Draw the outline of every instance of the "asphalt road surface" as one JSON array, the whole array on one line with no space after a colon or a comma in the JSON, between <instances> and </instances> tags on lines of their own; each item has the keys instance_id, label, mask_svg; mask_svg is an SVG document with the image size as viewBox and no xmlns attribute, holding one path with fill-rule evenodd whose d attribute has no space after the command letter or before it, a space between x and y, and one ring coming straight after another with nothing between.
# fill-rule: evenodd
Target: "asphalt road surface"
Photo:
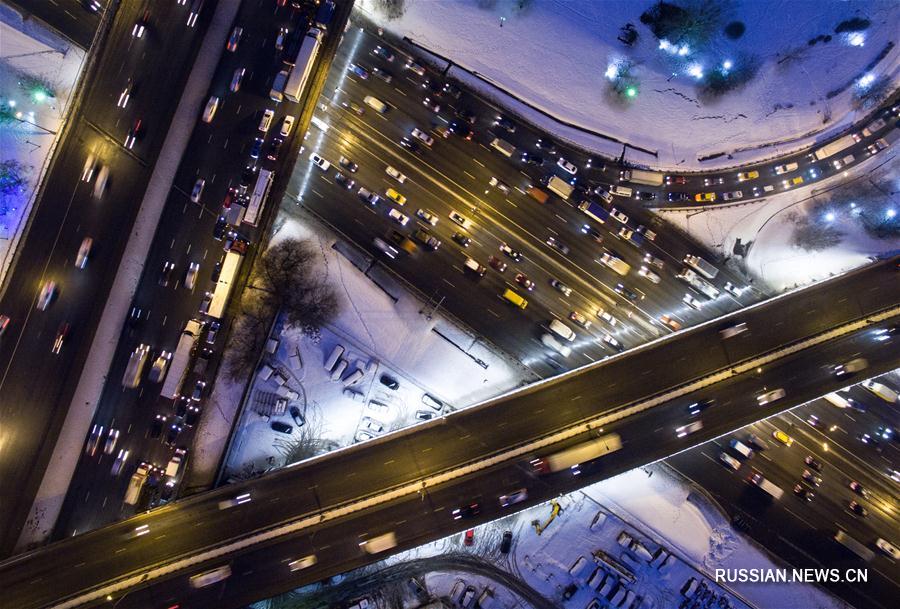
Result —
<instances>
[{"instance_id":1,"label":"asphalt road surface","mask_svg":"<svg viewBox=\"0 0 900 609\"><path fill-rule=\"evenodd\" d=\"M716 369L730 368L734 362L823 331L845 320L864 317L897 301L894 260L739 313L751 329L726 343L719 340L717 323L691 330L668 341L640 349L573 376L543 383L481 408L467 410L383 441L348 449L245 483L221 488L65 541L0 565L0 583L18 607L33 607L95 582L107 581L195 550L222 544L225 530L232 539L365 496L378 496L390 489L466 463L479 463L486 457L672 387ZM872 338L874 329L896 324L895 319L787 356L761 369L737 375L695 393L608 425L604 431L621 435L624 449L581 467L580 477L565 471L537 478L521 457L425 491L426 498L400 499L315 528L315 532L273 540L272 545L246 550L233 560L233 580L201 590L191 601L202 607L221 597L218 607L234 606L356 566L370 558L356 546L361 539L394 530L406 548L463 528L445 513L474 498L483 498L482 520L496 517L501 510L494 499L505 490L527 486L531 501L537 501L671 454L842 386L830 371L834 365L860 355L869 360L869 373L878 374L897 366L897 350ZM189 598L186 578L129 592L119 606L138 606L152 595L156 603ZM703 430L678 438L674 429L691 420L686 408L689 401L714 397L717 403L702 414ZM282 564L311 553L318 555L318 565L289 579ZM777 387L786 389L787 397L760 408L755 396ZM247 491L253 501L225 509L219 504ZM129 539L142 523L149 527L149 534ZM824 293L831 294L830 311L821 310ZM51 576L56 582L52 591L40 583ZM721 351L709 347L715 343L725 346Z\"/></svg>"},{"instance_id":2,"label":"asphalt road surface","mask_svg":"<svg viewBox=\"0 0 900 609\"><path fill-rule=\"evenodd\" d=\"M830 587L857 607L891 607L898 594L898 564L874 546L875 539L882 538L896 545L900 516L897 511L897 482L889 475L900 467L900 451L897 438L874 441L880 429L897 427L897 409L858 385L840 394L851 399L856 408L839 409L823 399L757 423L739 433L728 435L671 458L667 462L709 492L741 525L743 530L780 557L792 563L820 567L864 566L832 539L837 530L843 530L875 552L875 558L867 566L871 580L865 584L842 584ZM770 446L746 460L728 446L733 438L745 442L749 433L754 433ZM744 480L756 470L785 491L780 501L772 501ZM739 470L733 472L719 460L722 452L743 460ZM854 499L868 510L868 517L857 516L847 506ZM794 442L788 447L772 437L776 430L787 432ZM809 501L795 493L796 485L815 494ZM821 479L818 484L803 479L804 471ZM805 461L811 457L822 466L820 472ZM861 484L859 493L849 487L853 481ZM869 433L865 444L860 438ZM896 350L896 344L884 345Z\"/></svg>"},{"instance_id":3,"label":"asphalt road surface","mask_svg":"<svg viewBox=\"0 0 900 609\"><path fill-rule=\"evenodd\" d=\"M267 138L263 152L278 134L284 115L294 115L297 121L291 135L302 133L304 104L285 101L276 106L268 97L274 75L283 67L275 43L279 28L297 29L299 23L307 23L305 13L291 10L290 4L272 11L260 11L256 3L244 3L234 23L244 29L235 52L224 49L209 91L223 100L211 123L198 122L176 177L133 301L135 314L125 324L92 425L98 432L97 449L89 436L56 526L55 538L62 538L99 527L135 513L135 507L122 503L129 479L141 462L154 463L160 476L178 447L186 448L189 460L195 420L199 420L211 387L207 384L196 400L172 400L159 396L163 382L153 383L147 378L153 362L163 351L174 352L181 333L192 317L205 325L195 351L209 362L194 357L180 392L189 398L199 383L212 380L227 336L231 313L222 320L218 334L209 333L212 320L198 311L207 290L213 290L212 274L217 263L221 263L228 240L214 237L214 228L227 193L242 181L242 172L248 163L286 173L287 163L300 147L300 137L288 137L279 160L251 159L248 152L256 136ZM132 352L141 344L151 346L139 388L126 390L121 383ZM334 35L325 40L307 92L319 89L339 39ZM137 508L159 504L182 489L161 487L144 498ZM267 135L257 129L264 109L277 107L277 114ZM245 225L239 229L242 236L255 243L261 238L262 229ZM196 281L189 290L184 279L191 263L200 265ZM191 194L198 177L206 181L199 202L191 202ZM245 70L238 93L229 90L235 70ZM245 280L253 261L249 254L242 263L241 276ZM173 438L167 437L174 424L181 429ZM188 419L188 408L198 408L200 412ZM277 207L270 202L266 211L270 216ZM164 275L163 268L170 263L175 268ZM334 19L344 18L338 11ZM240 294L239 286L231 294Z\"/></svg>"},{"instance_id":4,"label":"asphalt road surface","mask_svg":"<svg viewBox=\"0 0 900 609\"><path fill-rule=\"evenodd\" d=\"M0 300L0 312L12 318L0 344L0 416L6 429L0 475L9 488L20 489L0 505L0 549L6 554L15 542L39 484L65 415L126 242L121 236L128 234L178 98L170 93L181 88L203 33L202 23L190 31L181 18L185 8L174 3L160 3L142 39L132 37L132 28L142 12L138 3L124 3L102 48L85 97L70 119L33 212L30 228L17 253L18 258ZM56 294L45 311L37 308L40 293L47 282L56 282ZM79 250L85 238L94 240L85 268L75 267ZM143 126L132 149L124 147L126 137L137 119ZM94 155L98 162L88 181L83 180L87 157ZM65 324L69 329L58 354L50 351ZM109 171L105 191L96 187L104 170ZM133 84L124 108L119 105L130 80Z\"/></svg>"},{"instance_id":5,"label":"asphalt road surface","mask_svg":"<svg viewBox=\"0 0 900 609\"><path fill-rule=\"evenodd\" d=\"M722 293L712 301L697 294L675 276L686 253L711 257L698 243L664 226L633 200L617 199L612 204L629 216L624 224L611 218L601 225L575 207L582 198L574 196L567 202L553 195L543 206L524 193L549 175L566 176L535 143L543 135L520 124L512 135L491 124L498 112L483 100L463 90L458 99L446 91L437 96L423 82L444 83L430 71L421 76L406 67L399 50L391 62L373 52L382 41L354 27L345 36L319 102L314 123L287 193L354 243L377 258L417 289L426 302L423 311L446 310L544 377L596 361L617 351L600 340L608 334L628 348L673 331L659 320L663 314L684 326L731 311L761 298L745 281L722 269L713 282ZM425 230L442 242L434 252L418 239L418 251L408 256L401 248L397 260L386 259L372 242L377 236L389 242L392 230L409 236L417 229ZM539 342L551 319L561 319L577 332L571 357L565 358ZM509 159L488 146L496 134L505 137L521 151L540 152L547 157L542 169L522 162L518 153ZM460 112L472 112L474 137L470 140L450 134L445 139L436 131L457 120ZM604 251L614 252L632 267L624 278L598 262ZM640 247L620 235L622 230L637 230L640 225L656 233ZM509 287L529 300L523 312L502 300L501 294ZM381 115L363 102L368 95L389 103L390 111ZM468 256L487 268L481 280L463 267ZM379 194L382 200L375 206L364 203L358 194L360 187ZM308 161L313 151L333 164L324 172ZM410 136L416 127L435 139L430 147ZM593 184L604 172L581 168L585 183ZM503 242L525 257L521 263L500 252ZM690 307L682 299L690 291L703 303L700 311ZM390 201L385 193L391 187L407 199L401 206ZM465 229L448 217L455 210L471 222ZM356 183L349 189L334 180L340 171ZM388 217L389 210L409 217L405 227ZM342 155L359 166L353 173L338 164ZM742 289L739 298L722 290L727 281ZM615 291L618 283L635 293L635 302ZM509 267L501 273L488 263L492 255ZM557 145L558 152L585 164L573 151ZM570 320L572 312L583 314L589 328ZM385 172L390 166L404 175L402 183ZM530 290L515 279L519 272L534 284ZM471 240L465 248L453 239L456 232ZM440 104L437 113L422 103L426 97ZM434 214L434 225L417 215L418 210ZM558 279L569 289L563 292L551 286L551 279ZM415 152L400 145L403 138L417 143ZM497 178L509 189L506 193L490 184ZM596 230L600 244L583 229ZM601 310L611 316L612 322L598 317ZM642 267L653 273L650 277L638 273ZM645 255L658 260L658 266L646 261ZM359 116L349 104L364 109Z\"/></svg>"}]
</instances>

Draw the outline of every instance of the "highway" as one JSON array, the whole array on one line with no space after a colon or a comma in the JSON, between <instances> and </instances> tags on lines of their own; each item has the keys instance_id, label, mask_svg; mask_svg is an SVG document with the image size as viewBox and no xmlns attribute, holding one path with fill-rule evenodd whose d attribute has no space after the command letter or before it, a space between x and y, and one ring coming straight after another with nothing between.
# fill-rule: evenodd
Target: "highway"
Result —
<instances>
[{"instance_id":1,"label":"highway","mask_svg":"<svg viewBox=\"0 0 900 609\"><path fill-rule=\"evenodd\" d=\"M306 147L287 192L342 235L386 265L416 289L429 310L438 305L544 377L596 361L618 351L601 340L608 335L627 348L672 331L659 318L665 314L683 326L735 310L763 296L730 271L722 269L714 281L721 294L713 300L697 295L702 307L697 311L682 301L690 287L674 276L683 268L682 259L691 252L713 259L701 245L665 226L635 201L619 198L612 203L630 217L625 225L611 218L601 225L577 208L581 195L564 201L553 194L543 206L524 193L549 175L565 176L551 161L556 157L534 147L542 133L520 124L512 135L491 124L499 112L483 99L463 89L458 99L446 91L437 96L423 82L445 82L427 69L421 76L404 66L406 59L398 49L392 62L373 52L383 41L355 27L346 33L319 102ZM442 242L435 252L419 242L418 252L388 260L372 243L376 236L388 241L393 230L408 236L417 229L426 230ZM561 319L577 333L571 357L563 357L539 342L551 319ZM559 144L556 151L579 165L578 184L593 184L609 172L589 167L585 156ZM474 135L470 141L453 134L443 137L435 129L445 129L466 111L472 115ZM604 251L612 251L632 267L624 278L598 262ZM430 148L420 141L415 152L400 145L416 127L436 139ZM639 246L619 235L622 229L638 230L641 225L657 234ZM506 138L519 151L510 159L489 147L495 136ZM499 297L509 287L528 299L527 309L520 311ZM368 94L388 103L391 110L381 115L363 103ZM481 280L463 267L467 255L487 268ZM361 186L380 195L381 201L375 206L364 204L357 193ZM544 167L531 166L519 159L523 151L545 155ZM325 173L307 160L313 151L333 165ZM392 187L409 200L402 205L391 203L384 193ZM620 282L639 297L634 303L614 290ZM500 252L502 242L523 255L521 263ZM387 216L391 209L410 217L404 228ZM360 166L351 174L337 163L342 155ZM448 217L455 210L471 221L464 229ZM334 181L338 171L356 181L349 189ZM591 326L585 329L569 319L572 311L583 315ZM435 226L416 216L419 208L435 213ZM519 272L535 283L530 291L515 281ZM742 289L738 298L722 289L727 281ZM385 173L389 165L406 176L402 183ZM434 98L441 107L437 113L423 104L424 97ZM488 263L492 255L509 267L503 272ZM508 194L490 185L493 177L509 187ZM638 273L642 266L652 270L658 283ZM453 239L457 232L471 240L465 248ZM559 279L571 293L553 288L550 280ZM289 201L284 207L287 214L300 213ZM547 244L551 236L566 252ZM645 255L658 259L657 265L645 262ZM596 231L596 238L583 231L584 226ZM602 320L597 314L601 310L611 317ZM350 103L364 110L359 116Z\"/></svg>"},{"instance_id":2,"label":"highway","mask_svg":"<svg viewBox=\"0 0 900 609\"><path fill-rule=\"evenodd\" d=\"M897 483L887 474L900 468L900 451L896 440L882 440L878 446L859 440L863 433L876 438L878 428L897 426L896 406L888 404L857 385L841 395L851 398L856 408L840 409L821 399L668 459L667 463L705 489L740 523L740 528L778 556L792 564L814 564L818 566L854 566L854 557L830 539L840 528L875 551L876 556L869 566L870 581L863 586L842 584L831 588L857 607L891 607L899 593L898 564L873 546L874 539L883 538L896 545L900 521L897 502ZM750 432L767 441L769 447L744 462L738 471L732 471L719 460L720 452L740 456L728 446L732 438L745 441ZM785 494L779 502L770 501L743 481L754 469L783 489ZM848 510L850 500L857 500L868 509L868 517L861 517ZM794 440L788 447L772 439L774 430L786 431ZM810 501L798 497L793 491L797 483L816 494ZM818 486L802 479L804 470L822 479ZM820 473L804 461L810 456L822 465ZM862 496L850 488L851 481L860 483L866 495Z\"/></svg>"},{"instance_id":3,"label":"highway","mask_svg":"<svg viewBox=\"0 0 900 609\"><path fill-rule=\"evenodd\" d=\"M223 50L209 92L224 100L210 124L198 120L167 201L133 303L136 312L123 329L91 429L100 429L98 450L92 450L91 438L82 453L54 533L57 540L114 522L149 505L158 505L182 490L165 486L162 475L176 448L185 448L190 459L195 424L202 414L228 333L231 313L221 320L222 328L215 337L208 332L211 320L198 311L205 293L213 288L213 270L224 258L228 240L214 237L214 228L228 193L242 182L242 173L247 164L286 173L301 144L300 137L289 137L276 162L262 157L258 162L249 157L249 148L257 136L266 137L269 144L278 134L284 115L298 118L292 135L302 133L304 105L285 101L276 106L267 96L275 75L281 66L274 42L280 27L295 29L309 17L286 6L260 13L257 3L243 3L234 23L244 29L235 52ZM197 382L209 383L198 399L189 403L201 411L188 421L187 405L159 396L163 382L155 383L147 379L150 368L162 351L173 352L186 323L193 318L205 324L197 348L181 392L191 397ZM158 468L137 507L122 504L128 482L141 461L153 464ZM151 348L139 388L123 389L122 380L131 354L142 343ZM326 39L313 79L320 88L338 40L334 37ZM263 239L265 221L258 227L240 226L240 235L255 244ZM267 135L257 128L264 109L273 107L278 110ZM189 290L184 281L190 264L200 265L196 281ZM199 203L191 202L191 194L198 177L206 181ZM233 75L239 69L246 70L238 92L229 91ZM244 258L240 275L245 279L252 264L252 253ZM164 266L173 265L165 285L161 285ZM111 435L118 438L109 452L102 450ZM167 437L174 424L182 429L173 440ZM270 202L264 213L270 217L278 207ZM239 289L234 289L231 310L235 310ZM127 451L124 467L119 459L121 451Z\"/></svg>"},{"instance_id":4,"label":"highway","mask_svg":"<svg viewBox=\"0 0 900 609\"><path fill-rule=\"evenodd\" d=\"M3 449L0 472L5 484L21 490L0 503L0 553L7 554L13 547L36 492L66 412L125 245L121 235L128 234L178 99L169 92L180 90L203 35L203 22L191 31L184 24L185 7L166 2L154 10L144 37L133 38L132 29L142 12L141 3L126 3L121 7L106 39L94 50L100 54L91 72L84 76L92 82L69 118L65 133L57 149L31 217L29 231L18 247L16 264L7 277L0 300L0 311L12 319L0 343L0 419L4 420ZM58 290L46 310L36 308L43 285L55 281ZM85 237L94 241L85 268L76 268L76 258ZM143 129L131 150L124 147L128 132L139 118ZM58 354L50 352L63 325L70 327ZM87 181L82 180L89 154L98 160ZM94 196L101 174L109 171L105 192L99 188L100 197ZM124 107L119 106L130 79L133 86ZM157 23L171 22L173 27L157 28Z\"/></svg>"},{"instance_id":5,"label":"highway","mask_svg":"<svg viewBox=\"0 0 900 609\"><path fill-rule=\"evenodd\" d=\"M365 445L358 445L246 483L224 487L4 562L0 567L0 584L19 608L39 606L85 586L130 574L139 578L145 567L224 543L223 531L232 539L360 498L383 496L385 491L466 464L483 463L486 457L664 391L751 357L895 305L900 295L894 261L889 261L738 313L751 330L725 342L718 340L719 323L705 325L571 374L536 385L435 422ZM214 595L223 595L220 606L232 606L360 565L366 558L355 545L362 538L395 529L404 548L459 529L445 512L475 497L484 497L483 520L496 516L500 508L492 499L505 490L526 485L534 502L651 461L727 432L843 385L831 375L831 366L860 354L870 361L868 373L875 374L897 367L897 353L871 337L874 328L897 323L896 318L746 372L607 426L622 436L625 447L613 455L582 467L581 477L564 472L536 479L521 458L500 462L493 468L426 490L427 498L402 499L326 523L311 534L302 533L246 550L235 561L234 573L253 572L204 590L191 600L203 607ZM187 593L186 578L129 592L118 606L139 606L152 594L156 604ZM703 430L679 439L673 430L688 421L687 403L708 396L718 401L702 415ZM316 552L319 565L292 578L272 566ZM764 407L756 406L756 395L783 386L788 396ZM254 501L220 510L219 502L249 491ZM131 539L137 525L147 524L150 534ZM53 576L54 590L39 584ZM71 569L58 569L57 564L74 565Z\"/></svg>"}]
</instances>

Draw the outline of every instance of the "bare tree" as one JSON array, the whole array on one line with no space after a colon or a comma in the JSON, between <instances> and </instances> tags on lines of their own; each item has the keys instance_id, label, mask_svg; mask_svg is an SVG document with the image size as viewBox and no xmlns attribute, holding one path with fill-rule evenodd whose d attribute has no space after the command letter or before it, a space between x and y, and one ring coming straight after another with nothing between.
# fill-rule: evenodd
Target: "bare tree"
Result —
<instances>
[{"instance_id":1,"label":"bare tree","mask_svg":"<svg viewBox=\"0 0 900 609\"><path fill-rule=\"evenodd\" d=\"M284 312L288 325L307 328L314 330L333 319L337 312L338 300L331 286L327 284L324 277L316 271L317 252L309 242L292 239L287 239L270 248L264 253L250 285L258 291L262 300L267 306Z\"/></svg>"},{"instance_id":2,"label":"bare tree","mask_svg":"<svg viewBox=\"0 0 900 609\"><path fill-rule=\"evenodd\" d=\"M375 0L374 7L379 11L389 20L393 20L398 19L405 14L406 6L406 0Z\"/></svg>"},{"instance_id":3,"label":"bare tree","mask_svg":"<svg viewBox=\"0 0 900 609\"><path fill-rule=\"evenodd\" d=\"M831 224L813 220L811 221L807 218L803 218L794 229L792 237L793 243L799 247L807 251L821 251L838 245L841 243L844 233Z\"/></svg>"}]
</instances>

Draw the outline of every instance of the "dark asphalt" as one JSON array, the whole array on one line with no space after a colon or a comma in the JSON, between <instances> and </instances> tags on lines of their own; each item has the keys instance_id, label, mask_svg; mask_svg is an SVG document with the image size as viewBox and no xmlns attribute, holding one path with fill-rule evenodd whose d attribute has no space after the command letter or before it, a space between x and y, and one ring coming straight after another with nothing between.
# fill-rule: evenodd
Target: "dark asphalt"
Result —
<instances>
[{"instance_id":1,"label":"dark asphalt","mask_svg":"<svg viewBox=\"0 0 900 609\"><path fill-rule=\"evenodd\" d=\"M127 3L118 14L93 71L85 76L91 83L81 105L74 110L62 142L58 148L32 216L29 232L19 247L17 263L7 279L0 310L12 319L0 345L0 416L9 432L4 443L4 454L16 456L0 460L0 476L9 488L21 489L0 505L0 553L6 554L13 548L63 421L115 273L134 218L177 101L169 92L180 90L203 35L202 24L185 36L184 26L159 30L153 24L171 19L180 26L183 8L174 3L160 4L143 39L132 38L131 31L140 9L137 3ZM80 179L87 157L92 153L110 170L106 193L99 201L91 195L100 167L89 184ZM46 311L35 309L39 293L46 281L56 281L59 293ZM79 269L73 264L83 238L92 237L94 246L86 269ZM130 151L123 147L127 132L136 120L141 118L145 133ZM59 355L50 353L58 329L65 322L72 327ZM129 78L135 78L135 88L125 109L116 106Z\"/></svg>"},{"instance_id":2,"label":"dark asphalt","mask_svg":"<svg viewBox=\"0 0 900 609\"><path fill-rule=\"evenodd\" d=\"M809 567L862 567L863 563L831 539L838 529L842 529L875 552L876 556L868 566L870 581L865 584L832 584L827 587L857 607L890 608L900 593L900 566L874 546L875 539L882 538L896 544L896 533L900 527L900 515L897 511L898 486L885 472L900 469L900 449L897 441L882 441L877 448L871 443L864 444L857 437L865 432L874 437L880 425L897 426L897 409L857 385L846 394L867 410L839 409L822 399L751 426L748 430L726 436L671 458L666 461L708 491L732 516L740 519L744 530L771 551L794 566ZM718 460L721 451L739 457L728 445L732 438L743 440L750 432L768 441L769 448L758 452L735 473ZM783 489L785 494L779 501L772 501L742 480L750 475L751 469L759 471L768 479ZM821 485L815 488L800 479L804 470L814 471L803 461L810 455L823 464ZM851 499L859 500L870 512L866 519L849 512L848 504ZM801 499L792 492L798 482L816 494L811 503ZM795 441L788 448L772 438L775 429L787 432ZM869 494L863 499L849 488L850 481L858 481ZM895 342L883 346L897 350Z\"/></svg>"},{"instance_id":3,"label":"dark asphalt","mask_svg":"<svg viewBox=\"0 0 900 609\"><path fill-rule=\"evenodd\" d=\"M669 388L716 369L731 367L728 354L708 347L720 343L715 325L695 328L669 341L641 348L586 371L538 385L484 407L467 410L385 440L354 447L249 482L221 488L65 541L0 565L0 584L20 608L37 606L73 590L104 581L225 541L224 531L231 539L365 496L376 496L393 487L462 464L482 461L486 457ZM202 607L216 590L224 596L218 607L236 606L364 563L366 558L355 546L360 539L395 529L402 547L411 547L461 528L445 512L475 497L484 497L483 519L495 518L500 509L494 498L506 490L526 486L534 502L635 467L735 429L840 386L829 367L860 353L869 360L872 375L897 365L897 352L872 339L870 327L854 334L786 357L760 371L736 376L691 395L607 426L623 438L624 449L583 467L580 478L564 472L536 479L522 458L508 461L482 472L427 491L427 499L400 500L324 526L311 533L276 541L270 546L250 549L233 561L236 576L223 586L207 588L191 599ZM734 362L895 304L900 291L893 260L739 313L751 329L728 347ZM128 594L119 606L139 606L151 594L168 603L170 596L187 599L186 578L181 577ZM704 429L686 438L675 438L674 428L687 422L686 403L702 397L715 397L718 403L703 414ZM281 563L316 552L319 564L290 580ZM754 396L772 387L785 387L788 397L767 407L758 407ZM218 509L218 502L249 490L254 501L225 511ZM129 541L130 530L147 523L152 534ZM823 294L832 295L828 312L822 310ZM53 591L41 585L49 576L55 580ZM59 564L78 565L72 569L58 569Z\"/></svg>"},{"instance_id":4,"label":"dark asphalt","mask_svg":"<svg viewBox=\"0 0 900 609\"><path fill-rule=\"evenodd\" d=\"M215 264L224 256L223 241L214 239L213 229L229 188L238 186L254 138L265 135L258 131L259 120L265 108L278 107L266 139L268 144L280 129L282 117L290 113L298 119L277 162L260 157L259 166L275 170L276 176L287 172L291 154L296 155L307 116L303 115L303 104L270 102L268 95L274 76L281 67L274 45L279 26L294 29L302 16L286 6L273 11L259 11L259 3L244 3L235 21L244 30L236 52L223 51L209 91L223 100L211 124L198 121L162 215L133 303L141 312L140 318L124 327L92 425L103 426L103 442L113 428L121 433L112 453L82 454L53 535L58 539L99 527L134 514L135 508L122 503L129 479L141 462L153 463L164 470L175 449L163 443L168 427L177 422L183 429L174 445L188 447L188 460L195 430L177 416L174 401L159 396L162 384L148 381L147 372L161 350L174 351L186 322L193 318L207 320L198 310L205 291L214 289L211 277ZM241 287L233 289L231 306L214 343L208 343L205 330L196 347L213 352L205 372L194 367L184 382L182 393L190 395L197 380L213 380ZM123 389L121 381L131 353L140 343L152 347L139 389ZM332 36L325 40L308 92L320 89L339 38ZM185 289L183 279L191 262L199 263L200 271L193 290ZM110 471L120 449L129 451L127 465L115 476ZM197 177L207 180L199 203L191 203L190 195ZM239 92L228 90L235 70L242 67L247 69ZM244 225L238 230L256 244L266 231ZM151 427L158 414L167 418L160 438L150 438ZM175 264L167 287L158 283L164 263ZM137 506L138 510L158 501L158 493L147 492ZM274 192L264 213L270 218L277 209ZM248 255L242 264L241 274L245 279L253 262ZM203 409L206 400L194 402ZM208 384L204 399L212 389Z\"/></svg>"}]
</instances>

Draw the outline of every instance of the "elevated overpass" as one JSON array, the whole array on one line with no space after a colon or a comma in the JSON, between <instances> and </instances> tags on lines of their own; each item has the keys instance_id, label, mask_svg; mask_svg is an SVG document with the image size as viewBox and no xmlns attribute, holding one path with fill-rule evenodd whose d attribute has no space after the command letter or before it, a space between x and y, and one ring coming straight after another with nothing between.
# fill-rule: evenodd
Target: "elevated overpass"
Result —
<instances>
[{"instance_id":1,"label":"elevated overpass","mask_svg":"<svg viewBox=\"0 0 900 609\"><path fill-rule=\"evenodd\" d=\"M399 551L447 535L478 521L453 521L448 511L475 498L481 498L484 520L502 515L496 496L520 487L529 489L528 505L674 453L844 385L831 376L829 366L863 354L873 375L898 366L897 338L885 343L872 340L872 329L897 324L900 299L897 258L771 300L586 367L503 396L435 421L362 445L353 446L244 483L217 489L0 563L0 581L4 602L16 608L101 606L109 594L120 607L168 607L172 605L234 607L382 558L363 553L358 542L384 532L396 532ZM625 443L621 451L585 465L577 478L568 470L540 478L528 466L528 459L586 439L598 428L618 433ZM698 398L714 396L717 404L703 413L704 429L679 439L673 430L687 421L685 405ZM232 577L218 584L194 591L188 584L188 576L226 563L232 566ZM777 387L785 388L785 398L764 406L757 405L756 395ZM720 338L719 329L743 321L751 330L725 341ZM318 563L292 573L287 563L314 553ZM251 502L220 510L220 503L249 492ZM147 526L147 535L134 536L138 526Z\"/></svg>"}]
</instances>

